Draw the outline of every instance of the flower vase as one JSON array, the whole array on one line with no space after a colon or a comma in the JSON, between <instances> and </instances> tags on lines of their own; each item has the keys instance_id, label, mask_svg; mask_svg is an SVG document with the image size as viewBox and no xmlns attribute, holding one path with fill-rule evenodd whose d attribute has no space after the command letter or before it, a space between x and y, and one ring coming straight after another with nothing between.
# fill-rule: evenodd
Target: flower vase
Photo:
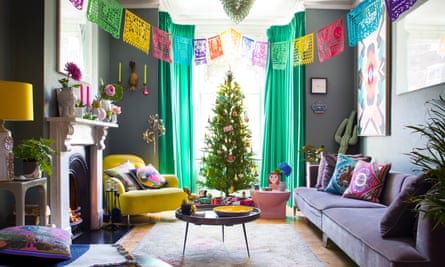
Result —
<instances>
[{"instance_id":1,"label":"flower vase","mask_svg":"<svg viewBox=\"0 0 445 267\"><path fill-rule=\"evenodd\" d=\"M97 120L102 121L106 118L106 113L105 109L101 108L93 108L92 110L92 114L96 116Z\"/></svg>"},{"instance_id":2,"label":"flower vase","mask_svg":"<svg viewBox=\"0 0 445 267\"><path fill-rule=\"evenodd\" d=\"M80 118L82 118L84 113L84 109L86 108L83 107L75 107L74 109L75 117Z\"/></svg>"},{"instance_id":3,"label":"flower vase","mask_svg":"<svg viewBox=\"0 0 445 267\"><path fill-rule=\"evenodd\" d=\"M71 117L75 115L74 112L74 107L76 100L76 96L74 95L73 88L71 87L65 87L61 89L61 90L57 95L57 99L59 110L59 112L60 116L65 117Z\"/></svg>"}]
</instances>

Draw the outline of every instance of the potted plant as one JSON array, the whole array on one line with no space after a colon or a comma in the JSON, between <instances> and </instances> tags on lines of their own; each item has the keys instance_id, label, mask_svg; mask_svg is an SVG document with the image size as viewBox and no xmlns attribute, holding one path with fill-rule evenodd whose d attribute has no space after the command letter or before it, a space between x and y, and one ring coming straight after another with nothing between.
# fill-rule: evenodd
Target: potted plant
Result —
<instances>
[{"instance_id":1,"label":"potted plant","mask_svg":"<svg viewBox=\"0 0 445 267\"><path fill-rule=\"evenodd\" d=\"M304 153L304 161L313 164L318 164L320 160L321 155L320 155L323 150L324 152L324 147L325 146L321 145L317 148L316 149L313 145L307 144L309 145L304 145L299 151L299 152Z\"/></svg>"},{"instance_id":2,"label":"potted plant","mask_svg":"<svg viewBox=\"0 0 445 267\"><path fill-rule=\"evenodd\" d=\"M431 189L424 194L414 197L413 200L416 204L416 210L418 213L423 212L425 217L431 216L435 221L435 227L441 225L445 228L445 137L445 100L442 96L438 99L434 99L427 102L431 107L429 111L429 117L424 125L411 125L406 127L426 138L426 143L424 148L414 148L409 154L411 163L418 167L428 181L432 183Z\"/></svg>"},{"instance_id":3,"label":"potted plant","mask_svg":"<svg viewBox=\"0 0 445 267\"><path fill-rule=\"evenodd\" d=\"M51 177L52 173L51 161L52 157L56 152L51 146L54 141L50 139L40 138L39 140L33 138L25 140L14 148L14 154L15 158L22 160L24 163L24 171L25 175L30 174L34 179L41 176L33 172L37 168L38 172L44 172ZM29 170L26 165L34 166Z\"/></svg>"}]
</instances>

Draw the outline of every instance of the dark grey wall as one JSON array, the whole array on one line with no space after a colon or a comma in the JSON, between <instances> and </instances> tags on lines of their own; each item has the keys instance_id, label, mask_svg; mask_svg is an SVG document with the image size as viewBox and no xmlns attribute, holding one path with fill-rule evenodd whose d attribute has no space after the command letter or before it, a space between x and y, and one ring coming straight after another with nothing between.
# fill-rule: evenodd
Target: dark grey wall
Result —
<instances>
[{"instance_id":1,"label":"dark grey wall","mask_svg":"<svg viewBox=\"0 0 445 267\"><path fill-rule=\"evenodd\" d=\"M355 52L354 48L350 48L345 40L344 52L323 62L320 63L316 48L314 63L306 65L306 115L305 144L311 144L315 146L324 145L328 152L338 152L338 144L334 141L334 136L339 124L348 117L351 111L356 108L355 72ZM343 16L345 29L346 29L346 10L332 10L308 9L306 12L306 33L314 32ZM311 77L322 77L328 79L328 87L326 95L316 94L311 94ZM312 111L311 105L318 101L327 105L327 111L323 114L317 114ZM359 149L359 144L350 148L348 152L353 153ZM347 38L346 32L344 37Z\"/></svg>"},{"instance_id":2,"label":"dark grey wall","mask_svg":"<svg viewBox=\"0 0 445 267\"><path fill-rule=\"evenodd\" d=\"M139 155L148 163L158 166L158 156L153 150L153 143L147 144L142 138L142 134L149 126L147 122L149 115L158 113L158 60L153 58L150 53L148 55L134 47L120 40L115 39L110 36L109 43L109 81L116 82L118 73L118 63L122 62L122 85L125 87L123 100L115 103L122 107L122 114L118 116L119 128L114 128L109 130L107 146L105 154L114 153L127 153ZM136 9L131 11L146 21L151 25L158 26L158 9ZM133 91L129 89L128 80L130 72L129 61L133 61L137 64L135 70L139 77L138 90ZM143 75L144 64L147 64L147 84L150 94L146 96L142 95L143 81Z\"/></svg>"}]
</instances>

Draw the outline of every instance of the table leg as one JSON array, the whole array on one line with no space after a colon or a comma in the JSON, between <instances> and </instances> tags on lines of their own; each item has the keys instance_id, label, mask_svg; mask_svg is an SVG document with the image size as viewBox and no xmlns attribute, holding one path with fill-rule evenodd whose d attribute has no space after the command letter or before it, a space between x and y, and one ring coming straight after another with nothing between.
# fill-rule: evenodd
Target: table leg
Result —
<instances>
[{"instance_id":1,"label":"table leg","mask_svg":"<svg viewBox=\"0 0 445 267\"><path fill-rule=\"evenodd\" d=\"M246 231L244 222L243 225L242 223L243 229L245 240L247 251L249 259L250 257L250 253L248 244Z\"/></svg>"},{"instance_id":2,"label":"table leg","mask_svg":"<svg viewBox=\"0 0 445 267\"><path fill-rule=\"evenodd\" d=\"M189 222L186 222L186 225L185 234L183 248L183 257L185 253L185 249L187 237L188 232Z\"/></svg>"},{"instance_id":3,"label":"table leg","mask_svg":"<svg viewBox=\"0 0 445 267\"><path fill-rule=\"evenodd\" d=\"M222 225L222 241L224 244L224 225Z\"/></svg>"}]
</instances>

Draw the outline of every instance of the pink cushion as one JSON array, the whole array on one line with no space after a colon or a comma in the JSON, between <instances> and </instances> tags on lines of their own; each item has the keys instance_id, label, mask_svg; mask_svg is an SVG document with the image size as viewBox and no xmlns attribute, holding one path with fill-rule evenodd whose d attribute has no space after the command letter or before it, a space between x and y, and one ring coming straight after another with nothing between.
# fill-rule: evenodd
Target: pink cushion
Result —
<instances>
[{"instance_id":1,"label":"pink cushion","mask_svg":"<svg viewBox=\"0 0 445 267\"><path fill-rule=\"evenodd\" d=\"M379 203L380 202L379 198L382 191L387 174L391 167L391 163L383 164L379 164L375 162L367 163L369 162L359 160L356 165L349 185L345 192L343 193L343 197L352 198L375 202Z\"/></svg>"},{"instance_id":2,"label":"pink cushion","mask_svg":"<svg viewBox=\"0 0 445 267\"><path fill-rule=\"evenodd\" d=\"M143 185L148 188L160 188L168 184L166 180L158 171L152 164L148 164L148 165L144 167L138 168L135 171L136 176Z\"/></svg>"}]
</instances>

